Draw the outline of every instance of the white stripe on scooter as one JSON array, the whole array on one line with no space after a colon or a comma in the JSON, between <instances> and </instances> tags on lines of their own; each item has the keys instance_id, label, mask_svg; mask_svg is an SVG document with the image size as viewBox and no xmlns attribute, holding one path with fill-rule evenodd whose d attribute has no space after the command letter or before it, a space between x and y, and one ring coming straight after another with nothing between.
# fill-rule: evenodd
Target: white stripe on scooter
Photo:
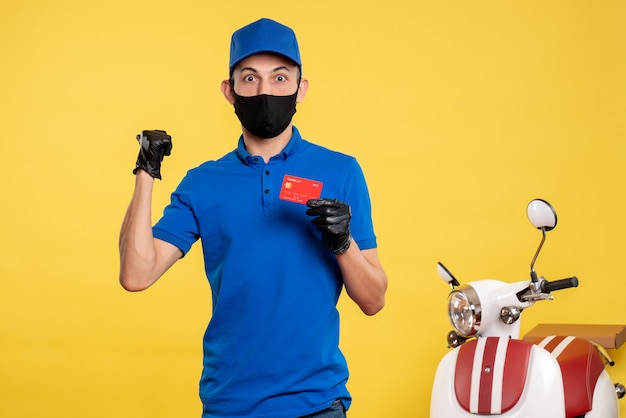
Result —
<instances>
[{"instance_id":1,"label":"white stripe on scooter","mask_svg":"<svg viewBox=\"0 0 626 418\"><path fill-rule=\"evenodd\" d=\"M537 345L545 349L545 347L556 337L554 336L547 336L538 344Z\"/></svg>"},{"instance_id":2,"label":"white stripe on scooter","mask_svg":"<svg viewBox=\"0 0 626 418\"><path fill-rule=\"evenodd\" d=\"M478 407L480 388L480 380L481 376L484 351L486 343L486 338L478 338L474 354L470 388L470 412L476 414L478 413Z\"/></svg>"},{"instance_id":3,"label":"white stripe on scooter","mask_svg":"<svg viewBox=\"0 0 626 418\"><path fill-rule=\"evenodd\" d=\"M491 404L491 414L500 414L502 407L503 382L504 378L504 369L508 345L509 341L508 338L500 338L499 340L492 370L493 374L493 378Z\"/></svg>"},{"instance_id":4,"label":"white stripe on scooter","mask_svg":"<svg viewBox=\"0 0 626 418\"><path fill-rule=\"evenodd\" d=\"M567 336L569 337L564 338L562 342L558 344L552 352L552 355L556 358L558 358L567 347L575 338L576 337L571 336Z\"/></svg>"}]
</instances>

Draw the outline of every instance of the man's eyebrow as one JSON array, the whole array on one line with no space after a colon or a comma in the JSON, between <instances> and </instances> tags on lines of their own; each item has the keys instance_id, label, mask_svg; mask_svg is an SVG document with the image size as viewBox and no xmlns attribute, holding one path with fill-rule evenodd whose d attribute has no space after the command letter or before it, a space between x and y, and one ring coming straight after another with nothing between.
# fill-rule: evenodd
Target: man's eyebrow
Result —
<instances>
[{"instance_id":1,"label":"man's eyebrow","mask_svg":"<svg viewBox=\"0 0 626 418\"><path fill-rule=\"evenodd\" d=\"M274 68L273 72L282 71L286 71L290 72L291 71L289 67L285 66L280 66L275 68Z\"/></svg>"}]
</instances>

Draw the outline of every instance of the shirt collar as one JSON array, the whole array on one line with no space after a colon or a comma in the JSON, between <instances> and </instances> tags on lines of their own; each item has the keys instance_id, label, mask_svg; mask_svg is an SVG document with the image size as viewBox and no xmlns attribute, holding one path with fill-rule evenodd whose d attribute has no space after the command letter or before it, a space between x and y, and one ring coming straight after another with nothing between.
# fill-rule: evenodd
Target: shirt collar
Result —
<instances>
[{"instance_id":1,"label":"shirt collar","mask_svg":"<svg viewBox=\"0 0 626 418\"><path fill-rule=\"evenodd\" d=\"M280 153L271 158L287 158L298 150L302 144L302 138L298 130L295 126L292 126L292 135L290 140ZM260 157L251 155L246 149L244 144L243 135L239 136L237 151L239 157L242 161L248 165L253 164L258 161Z\"/></svg>"}]
</instances>

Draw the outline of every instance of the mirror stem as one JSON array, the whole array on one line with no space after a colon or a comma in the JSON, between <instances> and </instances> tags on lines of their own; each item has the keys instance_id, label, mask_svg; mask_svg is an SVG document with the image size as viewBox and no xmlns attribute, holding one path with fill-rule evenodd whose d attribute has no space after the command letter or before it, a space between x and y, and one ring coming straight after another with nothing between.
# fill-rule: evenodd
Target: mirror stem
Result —
<instances>
[{"instance_id":1,"label":"mirror stem","mask_svg":"<svg viewBox=\"0 0 626 418\"><path fill-rule=\"evenodd\" d=\"M546 237L546 232L545 227L541 227L542 235L542 239L536 252L531 262L530 268L531 270L531 278L532 282L536 283L538 280L534 267L535 263L545 241Z\"/></svg>"}]
</instances>

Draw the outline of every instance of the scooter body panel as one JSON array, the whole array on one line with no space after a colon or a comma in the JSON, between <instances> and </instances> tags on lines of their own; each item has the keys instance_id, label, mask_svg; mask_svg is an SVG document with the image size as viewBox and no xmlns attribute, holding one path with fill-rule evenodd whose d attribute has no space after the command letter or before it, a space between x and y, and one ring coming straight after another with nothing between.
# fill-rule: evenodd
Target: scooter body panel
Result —
<instances>
[{"instance_id":1,"label":"scooter body panel","mask_svg":"<svg viewBox=\"0 0 626 418\"><path fill-rule=\"evenodd\" d=\"M585 418L606 418L619 417L619 410L618 399L615 393L615 387L607 371L605 369L600 375L597 381L593 397L593 409L589 412L585 414Z\"/></svg>"}]
</instances>

